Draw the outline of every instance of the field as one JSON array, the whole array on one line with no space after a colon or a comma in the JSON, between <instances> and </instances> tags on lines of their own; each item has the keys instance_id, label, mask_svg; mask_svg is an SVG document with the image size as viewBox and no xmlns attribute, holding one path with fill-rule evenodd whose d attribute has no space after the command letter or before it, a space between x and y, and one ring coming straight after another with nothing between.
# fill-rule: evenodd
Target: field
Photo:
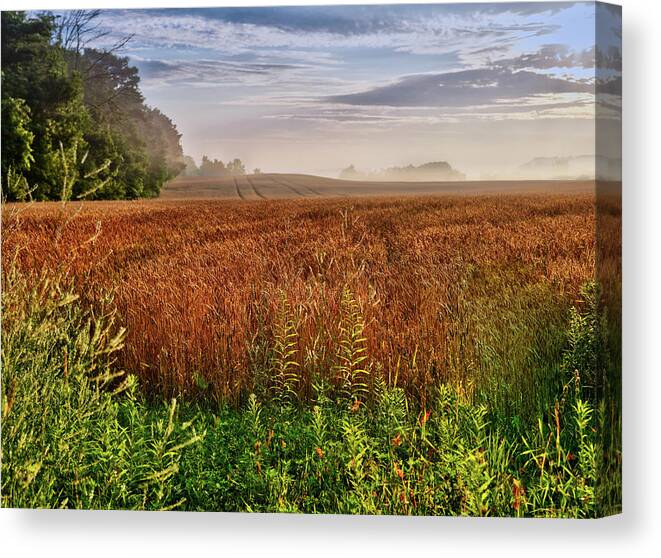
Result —
<instances>
[{"instance_id":1,"label":"field","mask_svg":"<svg viewBox=\"0 0 661 558\"><path fill-rule=\"evenodd\" d=\"M6 226L6 253L12 253L15 245L28 247L17 256L19 269L60 271L68 275L85 304L96 305L112 290L120 321L129 331L120 364L147 380L148 386L170 395L195 391L195 378L201 378L217 398L234 397L253 390L250 349L271 337L282 305L288 306L297 331L297 352L301 357L314 351L314 360L302 363L300 390L309 395L313 370L331 368L342 311L342 292L346 289L359 305L365 323L366 349L373 360L408 386L425 386L427 373L444 380L457 375L465 381L477 379L466 371L473 360L452 356L460 363L450 366L448 349L461 342L464 351L474 350L453 327L461 321L464 327L501 330L491 322L509 314L516 321L542 319L577 300L580 286L594 276L594 195L584 194L575 196L453 197L338 201L218 202L214 201L103 203L67 207L63 213L57 205L35 207L22 213L16 234Z\"/></svg>"},{"instance_id":2,"label":"field","mask_svg":"<svg viewBox=\"0 0 661 558\"><path fill-rule=\"evenodd\" d=\"M604 383L596 369L603 335L595 276L595 196L589 183L514 183L500 189L497 183L418 184L402 196L403 184L380 185L379 196L366 197L377 184L304 179L301 175L259 175L239 179L178 181L167 186L162 199L152 201L6 205L3 210L3 504L87 507L171 508L217 510L561 516L591 516L619 509L619 485L603 478L617 478L619 453L612 451L608 410L598 395ZM31 412L57 425L59 437L26 420ZM88 409L74 425L67 414L74 404ZM91 438L91 447L77 447L72 440ZM53 457L38 458L37 447Z\"/></svg>"},{"instance_id":3,"label":"field","mask_svg":"<svg viewBox=\"0 0 661 558\"><path fill-rule=\"evenodd\" d=\"M442 194L466 195L516 193L572 193L592 191L595 183L588 181L473 181L449 182L393 182L341 180L301 174L284 174L270 173L264 174L217 178L209 177L179 177L165 185L161 194L161 199L240 199L244 200L341 197L437 195Z\"/></svg>"}]
</instances>

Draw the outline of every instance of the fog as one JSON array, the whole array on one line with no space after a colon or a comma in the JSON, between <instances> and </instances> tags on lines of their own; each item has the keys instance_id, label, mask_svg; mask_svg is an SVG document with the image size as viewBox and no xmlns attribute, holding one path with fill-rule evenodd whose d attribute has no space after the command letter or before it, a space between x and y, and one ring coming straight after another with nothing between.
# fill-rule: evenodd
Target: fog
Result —
<instances>
[{"instance_id":1,"label":"fog","mask_svg":"<svg viewBox=\"0 0 661 558\"><path fill-rule=\"evenodd\" d=\"M131 33L133 38L124 52L140 70L141 87L149 104L156 106L173 119L182 135L183 150L199 162L203 155L224 160L240 158L248 169L258 167L265 172L293 172L335 177L350 165L366 173L378 173L384 169L444 161L468 179L552 178L561 173L588 175L595 162L595 86L601 85L600 130L613 130L613 137L598 138L607 158L618 158L621 76L621 16L619 11L590 3L561 4L531 3L520 11L511 4L461 4L287 8L206 9L107 11L103 15L108 42ZM603 168L617 168L617 164L606 163Z\"/></svg>"}]
</instances>

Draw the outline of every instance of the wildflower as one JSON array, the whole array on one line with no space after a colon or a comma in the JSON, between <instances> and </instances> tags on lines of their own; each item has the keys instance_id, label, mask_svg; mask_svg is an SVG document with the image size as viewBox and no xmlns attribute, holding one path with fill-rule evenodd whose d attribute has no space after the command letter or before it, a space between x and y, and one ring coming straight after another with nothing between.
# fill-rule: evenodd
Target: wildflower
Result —
<instances>
[{"instance_id":1,"label":"wildflower","mask_svg":"<svg viewBox=\"0 0 661 558\"><path fill-rule=\"evenodd\" d=\"M431 413L431 410L427 411L426 410L424 414L420 419L420 425L424 427L428 421L430 417Z\"/></svg>"}]
</instances>

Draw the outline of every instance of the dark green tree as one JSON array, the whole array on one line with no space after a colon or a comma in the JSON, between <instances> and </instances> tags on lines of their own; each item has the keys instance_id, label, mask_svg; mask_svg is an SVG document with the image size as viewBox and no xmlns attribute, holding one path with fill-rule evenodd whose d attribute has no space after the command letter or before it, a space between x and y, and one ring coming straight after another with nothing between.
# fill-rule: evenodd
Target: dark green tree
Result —
<instances>
[{"instance_id":1,"label":"dark green tree","mask_svg":"<svg viewBox=\"0 0 661 558\"><path fill-rule=\"evenodd\" d=\"M25 192L28 183L35 199L57 199L64 191L73 198L101 199L157 196L163 183L180 173L185 165L178 131L172 121L158 109L147 106L140 90L138 70L130 64L128 58L117 55L117 51L129 38L121 40L108 51L89 47L105 33L98 24L98 11L76 10L56 18L51 14L27 15L23 12L2 12L2 176L6 182L11 170L12 184L20 184L20 192ZM18 194L8 187L4 194L9 199L17 199Z\"/></svg>"},{"instance_id":2,"label":"dark green tree","mask_svg":"<svg viewBox=\"0 0 661 558\"><path fill-rule=\"evenodd\" d=\"M70 74L62 50L50 42L55 28L54 17L48 13L28 18L24 12L2 12L2 94L3 130L2 171L6 174L8 167L18 164L33 189L36 199L51 199L57 196L63 181L63 165L61 152L68 152L75 147L84 148L83 132L89 124L89 116L83 104L83 88L79 76ZM12 128L10 121L18 116L16 109L20 105L22 127ZM32 142L26 142L28 135L32 133ZM30 161L29 168L24 164Z\"/></svg>"}]
</instances>

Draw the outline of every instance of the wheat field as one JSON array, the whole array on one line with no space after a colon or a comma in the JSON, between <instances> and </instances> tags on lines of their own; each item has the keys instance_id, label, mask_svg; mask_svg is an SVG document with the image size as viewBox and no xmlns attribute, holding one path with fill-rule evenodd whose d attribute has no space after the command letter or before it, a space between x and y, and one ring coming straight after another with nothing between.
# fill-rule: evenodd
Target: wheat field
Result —
<instances>
[{"instance_id":1,"label":"wheat field","mask_svg":"<svg viewBox=\"0 0 661 558\"><path fill-rule=\"evenodd\" d=\"M489 346L494 358L510 359L514 368L527 356L515 354L516 345L529 344L548 330L548 323L565 319L563 311L576 301L580 285L594 276L594 197L590 194L554 195L503 195L264 201L177 201L105 202L83 205L38 204L27 208L4 208L3 263L13 262L27 274L56 273L67 275L86 304L100 308L108 293L128 334L119 364L144 379L149 390L175 395L199 391L200 384L216 398L238 397L253 390L254 371L273 337L283 299L296 329L296 359L301 369L300 392L309 394L315 372L332 370L342 318L342 292L346 287L358 303L364 322L367 354L375 367L407 388L418 391L434 380L476 381L481 369L479 343L494 343L507 332L508 322L527 324L521 331L512 331L504 346Z\"/></svg>"},{"instance_id":2,"label":"wheat field","mask_svg":"<svg viewBox=\"0 0 661 558\"><path fill-rule=\"evenodd\" d=\"M7 204L3 207L3 506L393 514L587 517L619 511L621 498L620 424L616 399L603 399L618 363L608 361L610 324L600 305L596 268L607 225L598 218L594 194L588 191L528 193L274 199L170 199L130 202Z\"/></svg>"}]
</instances>

